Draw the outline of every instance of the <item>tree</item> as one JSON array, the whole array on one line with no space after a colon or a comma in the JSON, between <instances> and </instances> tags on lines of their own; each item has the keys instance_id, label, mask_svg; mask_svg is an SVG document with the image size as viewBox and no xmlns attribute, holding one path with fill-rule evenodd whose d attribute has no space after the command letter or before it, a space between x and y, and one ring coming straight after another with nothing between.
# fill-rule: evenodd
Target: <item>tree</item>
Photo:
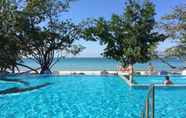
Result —
<instances>
[{"instance_id":1,"label":"tree","mask_svg":"<svg viewBox=\"0 0 186 118\"><path fill-rule=\"evenodd\" d=\"M58 53L61 52L62 54L65 52L75 54L79 53L84 47L80 45L76 45L75 46L74 41L80 38L81 31L79 27L71 22L67 20L59 21L59 15L61 15L61 13L66 11L69 6L69 2L73 0L62 1L60 0L29 0L26 5L25 10L24 8L23 13L27 15L26 16L24 20L25 21L27 26L25 30L26 37L23 41L28 48L28 54L34 61L40 65L41 69L41 74L47 73L51 73L51 68L55 62L55 57L57 56L61 57L64 56ZM42 24L46 24L43 27Z\"/></svg>"},{"instance_id":2,"label":"tree","mask_svg":"<svg viewBox=\"0 0 186 118\"><path fill-rule=\"evenodd\" d=\"M41 69L41 73L51 73L51 69L52 67L59 58L62 57L64 52L75 54L79 53L84 47L80 45L75 44L74 41L78 39L81 33L80 27L67 20L60 20L62 13L67 11L69 7L69 3L75 0L21 0L17 3L10 0L0 0L1 4L0 9L0 17L1 21L0 22L1 27L0 28L0 34L1 38L0 45L1 46L0 51L1 51L0 58L1 66L2 70L6 70L12 68L13 72L15 66L19 71L18 66L22 66L26 67L35 71L37 71L21 63L23 57L31 58L40 65ZM54 57L59 57L58 59Z\"/></svg>"},{"instance_id":3,"label":"tree","mask_svg":"<svg viewBox=\"0 0 186 118\"><path fill-rule=\"evenodd\" d=\"M133 65L132 66L136 63L144 63L148 61L153 57L156 46L157 45L159 41L163 41L166 37L162 34L160 34L154 30L154 27L156 23L154 18L155 12L155 7L153 3L147 0L146 0L142 3L136 0L128 0L123 15L119 16L120 15L112 15L111 21L107 21L103 19L105 18L100 18L97 20L93 20L94 24L88 26L84 28L84 37L88 39L95 40L100 40L102 44L107 46L104 50L103 54L105 57L114 59L118 61L125 67L129 65Z\"/></svg>"},{"instance_id":4,"label":"tree","mask_svg":"<svg viewBox=\"0 0 186 118\"><path fill-rule=\"evenodd\" d=\"M52 29L53 30L45 28L44 30L39 29L31 30L33 31L29 33L29 38L30 42L28 43L31 54L31 58L37 63L41 66L41 72L39 73L48 73L52 72L50 70L53 65L54 64L59 60L55 58L61 58L59 57L64 56L59 53L60 51L63 55L65 52L74 54L74 55L80 52L83 48L82 46L73 44L75 40L79 38L79 35L78 30L77 30L75 25L69 22L60 22L62 23L58 23L54 26L53 24Z\"/></svg>"},{"instance_id":5,"label":"tree","mask_svg":"<svg viewBox=\"0 0 186 118\"><path fill-rule=\"evenodd\" d=\"M186 4L182 4L175 7L173 11L167 15L163 17L162 18L163 22L161 23L161 27L162 27L169 37L171 39L177 41L177 42L176 46L170 47L172 48L168 48L165 52L168 57L171 56L175 56L182 60L182 61L186 61Z\"/></svg>"},{"instance_id":6,"label":"tree","mask_svg":"<svg viewBox=\"0 0 186 118\"><path fill-rule=\"evenodd\" d=\"M15 32L16 19L17 11L16 13L16 8L15 4L12 4L11 1L7 0L0 0L0 71L7 71L7 69L12 70L10 71L14 72L16 67L18 70L17 64L16 66L17 61L20 61L22 57L21 56L21 45L17 39L18 38L14 35L16 31Z\"/></svg>"}]
</instances>

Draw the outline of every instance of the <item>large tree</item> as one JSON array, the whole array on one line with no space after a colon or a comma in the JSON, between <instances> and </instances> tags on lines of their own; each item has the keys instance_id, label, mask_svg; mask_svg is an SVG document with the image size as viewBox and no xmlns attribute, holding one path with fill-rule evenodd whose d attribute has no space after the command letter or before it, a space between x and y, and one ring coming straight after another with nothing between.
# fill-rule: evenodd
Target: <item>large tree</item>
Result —
<instances>
[{"instance_id":1,"label":"large tree","mask_svg":"<svg viewBox=\"0 0 186 118\"><path fill-rule=\"evenodd\" d=\"M156 46L159 42L164 40L165 36L155 31L154 28L155 24L156 24L154 16L155 16L155 7L153 3L148 0L144 0L144 2L140 2L136 0L128 0L125 7L123 15L115 15L117 14L112 15L111 21L107 21L103 18L93 21L94 24L87 27L85 27L84 32L85 38L95 40L100 40L102 44L106 46L103 53L104 56L110 58L114 59L120 62L125 67L129 65L133 65L136 63L144 63L148 61L153 57Z\"/></svg>"},{"instance_id":2,"label":"large tree","mask_svg":"<svg viewBox=\"0 0 186 118\"><path fill-rule=\"evenodd\" d=\"M5 17L2 21L7 23L2 23L8 30L12 29L11 32L11 36L6 30L2 29L2 33L1 33L4 37L8 35L10 37L2 38L5 40L2 44L6 41L6 43L9 48L4 49L14 54L10 54L6 52L7 56L11 56L14 61L15 65L23 66L33 70L33 69L26 66L21 63L20 62L23 56L28 57L32 59L39 64L41 69L40 73L51 73L51 70L50 70L55 63L57 59L54 57L62 57L65 52L69 53L76 54L80 52L83 48L82 46L74 43L79 37L81 32L80 27L74 24L68 20L63 20L62 13L67 11L69 7L69 3L75 0L19 0L18 3L14 2L10 0L3 0L0 2L5 3L3 2L10 3L5 6L5 8L13 5L14 9L8 9L8 12L12 13L10 16L15 16L11 20L7 20L7 22ZM2 13L2 17L5 12L3 7L1 11ZM4 63L6 59L2 58L3 64L8 65ZM13 41L10 44L10 38ZM15 51L19 51L16 54ZM1 54L4 58L3 53ZM15 45L12 43L15 42Z\"/></svg>"},{"instance_id":3,"label":"large tree","mask_svg":"<svg viewBox=\"0 0 186 118\"><path fill-rule=\"evenodd\" d=\"M167 15L163 17L162 16L162 21L161 26L167 34L171 40L172 40L176 41L176 45L172 47L167 49L166 52L167 56L175 56L179 58L180 59L185 62L186 60L186 2L185 4L179 5L178 5Z\"/></svg>"},{"instance_id":4,"label":"large tree","mask_svg":"<svg viewBox=\"0 0 186 118\"><path fill-rule=\"evenodd\" d=\"M28 33L29 39L30 42L28 43L27 44L30 50L31 59L32 59L41 66L41 72L39 73L48 73L52 72L50 70L53 65L62 57L66 55L63 54L69 53L76 54L80 52L83 48L81 45L77 45L73 44L75 40L79 39L79 34L78 30L75 25L69 22L62 22L54 24L53 23L52 29L50 28L40 29L34 28L36 29L32 29L32 31Z\"/></svg>"},{"instance_id":5,"label":"large tree","mask_svg":"<svg viewBox=\"0 0 186 118\"><path fill-rule=\"evenodd\" d=\"M13 73L16 67L18 70L18 68L16 63L21 60L22 56L22 47L18 39L15 34L16 34L15 28L16 26L16 15L17 17L16 5L11 2L12 1L6 0L0 0L0 70L3 71L11 70Z\"/></svg>"},{"instance_id":6,"label":"large tree","mask_svg":"<svg viewBox=\"0 0 186 118\"><path fill-rule=\"evenodd\" d=\"M61 57L63 55L56 55L58 54L67 52L69 53L76 54L80 52L83 49L81 45L76 45L75 46L74 41L79 39L81 31L79 27L71 22L67 20L59 20L63 18L61 17L62 13L69 9L69 2L74 1L72 0L63 1L59 0L29 0L26 5L25 9L23 11L27 14L26 21L28 26L26 32L28 40L26 43L30 50L30 54L32 59L41 66L41 70L40 72L41 74L46 73L51 73L51 68L55 62L55 57L57 56ZM44 26L40 26L43 25L44 23Z\"/></svg>"}]
</instances>

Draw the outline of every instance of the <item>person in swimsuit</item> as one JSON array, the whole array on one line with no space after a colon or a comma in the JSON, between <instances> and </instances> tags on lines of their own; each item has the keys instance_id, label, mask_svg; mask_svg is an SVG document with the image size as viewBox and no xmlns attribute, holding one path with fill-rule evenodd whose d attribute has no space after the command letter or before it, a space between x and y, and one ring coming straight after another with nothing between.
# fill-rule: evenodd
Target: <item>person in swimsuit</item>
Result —
<instances>
[{"instance_id":1,"label":"person in swimsuit","mask_svg":"<svg viewBox=\"0 0 186 118\"><path fill-rule=\"evenodd\" d=\"M169 85L174 83L170 80L169 76L165 76L164 85Z\"/></svg>"}]
</instances>

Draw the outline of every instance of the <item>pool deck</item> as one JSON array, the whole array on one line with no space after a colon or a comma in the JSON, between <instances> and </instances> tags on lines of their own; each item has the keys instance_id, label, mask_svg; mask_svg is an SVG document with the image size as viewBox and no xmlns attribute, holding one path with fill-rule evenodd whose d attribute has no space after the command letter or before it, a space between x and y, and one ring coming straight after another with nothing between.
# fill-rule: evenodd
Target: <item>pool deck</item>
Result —
<instances>
[{"instance_id":1,"label":"pool deck","mask_svg":"<svg viewBox=\"0 0 186 118\"><path fill-rule=\"evenodd\" d=\"M73 71L60 70L62 71L54 71L54 74L63 75L69 75L78 74L82 74L82 73L86 75L101 75L101 73L105 70L94 70L96 71L92 70L88 70L76 71L71 70ZM109 73L107 74L115 74L126 75L128 74L123 72L117 71L112 71L106 70L105 71ZM141 71L136 71L134 72L138 72L142 75L144 75L146 71L145 71L139 70Z\"/></svg>"}]
</instances>

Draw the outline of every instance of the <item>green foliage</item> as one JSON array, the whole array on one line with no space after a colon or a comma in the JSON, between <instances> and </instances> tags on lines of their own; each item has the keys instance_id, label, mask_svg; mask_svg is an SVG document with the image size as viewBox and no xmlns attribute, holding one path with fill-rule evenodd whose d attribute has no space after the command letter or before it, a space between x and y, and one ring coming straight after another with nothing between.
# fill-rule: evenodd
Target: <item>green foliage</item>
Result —
<instances>
[{"instance_id":1,"label":"green foliage","mask_svg":"<svg viewBox=\"0 0 186 118\"><path fill-rule=\"evenodd\" d=\"M61 57L66 53L78 54L84 47L74 44L75 40L79 39L81 32L80 27L67 20L59 20L59 16L61 16L63 12L67 11L69 7L69 2L74 1L74 0L21 0L18 4L14 3L10 0L0 0L1 5L0 8L0 26L1 24L0 30L0 34L1 38L0 43L1 48L0 61L4 70L13 66L22 65L17 63L22 60L23 56L26 57L32 58L35 62L39 64L41 68L41 73L50 72L51 67L55 64L55 57L57 56ZM0 67L1 69L1 64Z\"/></svg>"},{"instance_id":2,"label":"green foliage","mask_svg":"<svg viewBox=\"0 0 186 118\"><path fill-rule=\"evenodd\" d=\"M116 60L121 62L124 66L128 66L129 64L142 63L149 61L152 57L153 57L156 46L157 45L159 41L163 41L165 38L165 36L155 31L154 28L156 22L154 17L155 13L155 7L152 3L147 0L142 3L138 2L135 0L128 0L123 15L119 16L114 14L111 19L112 20L108 21L104 20L104 18L100 18L91 22L91 25L84 27L84 37L90 40L100 40L101 44L105 45L106 47L104 50L103 55L108 58L112 58Z\"/></svg>"},{"instance_id":3,"label":"green foliage","mask_svg":"<svg viewBox=\"0 0 186 118\"><path fill-rule=\"evenodd\" d=\"M53 58L57 56L62 57L65 52L69 54L70 53L74 54L74 55L78 53L83 49L81 46L73 44L76 39L79 39L79 30L77 27L77 26L70 22L66 21L58 23L56 21L55 24L52 25L52 28L50 27L42 29L32 29L31 32L28 32L29 42L27 42L27 44L30 48L31 56L35 62L36 62L41 65L41 68L50 69L55 62L54 60L56 60ZM59 53L59 52L63 55L55 55L55 53L57 54L57 51Z\"/></svg>"},{"instance_id":4,"label":"green foliage","mask_svg":"<svg viewBox=\"0 0 186 118\"><path fill-rule=\"evenodd\" d=\"M15 4L12 3L8 0L0 0L0 69L1 71L5 71L8 69L12 70L12 69L16 67L16 62L21 60L22 56L21 44L19 44L19 41L15 34L18 33L15 31L16 23L16 14L17 16L16 8Z\"/></svg>"},{"instance_id":5,"label":"green foliage","mask_svg":"<svg viewBox=\"0 0 186 118\"><path fill-rule=\"evenodd\" d=\"M69 2L74 1L72 0L63 1L59 0L29 0L23 10L25 24L22 25L25 27L24 33L26 34L25 37L24 42L27 47L29 47L28 54L33 60L41 66L41 72L39 73L50 73L51 71L50 70L54 63L55 65L55 59L54 57L58 56L59 58L63 56L65 52L66 53L78 54L83 48L79 45L75 45L73 41L78 40L81 32L79 27L71 22L67 20L61 21L60 22L59 17L62 13L67 11L69 7Z\"/></svg>"}]
</instances>

